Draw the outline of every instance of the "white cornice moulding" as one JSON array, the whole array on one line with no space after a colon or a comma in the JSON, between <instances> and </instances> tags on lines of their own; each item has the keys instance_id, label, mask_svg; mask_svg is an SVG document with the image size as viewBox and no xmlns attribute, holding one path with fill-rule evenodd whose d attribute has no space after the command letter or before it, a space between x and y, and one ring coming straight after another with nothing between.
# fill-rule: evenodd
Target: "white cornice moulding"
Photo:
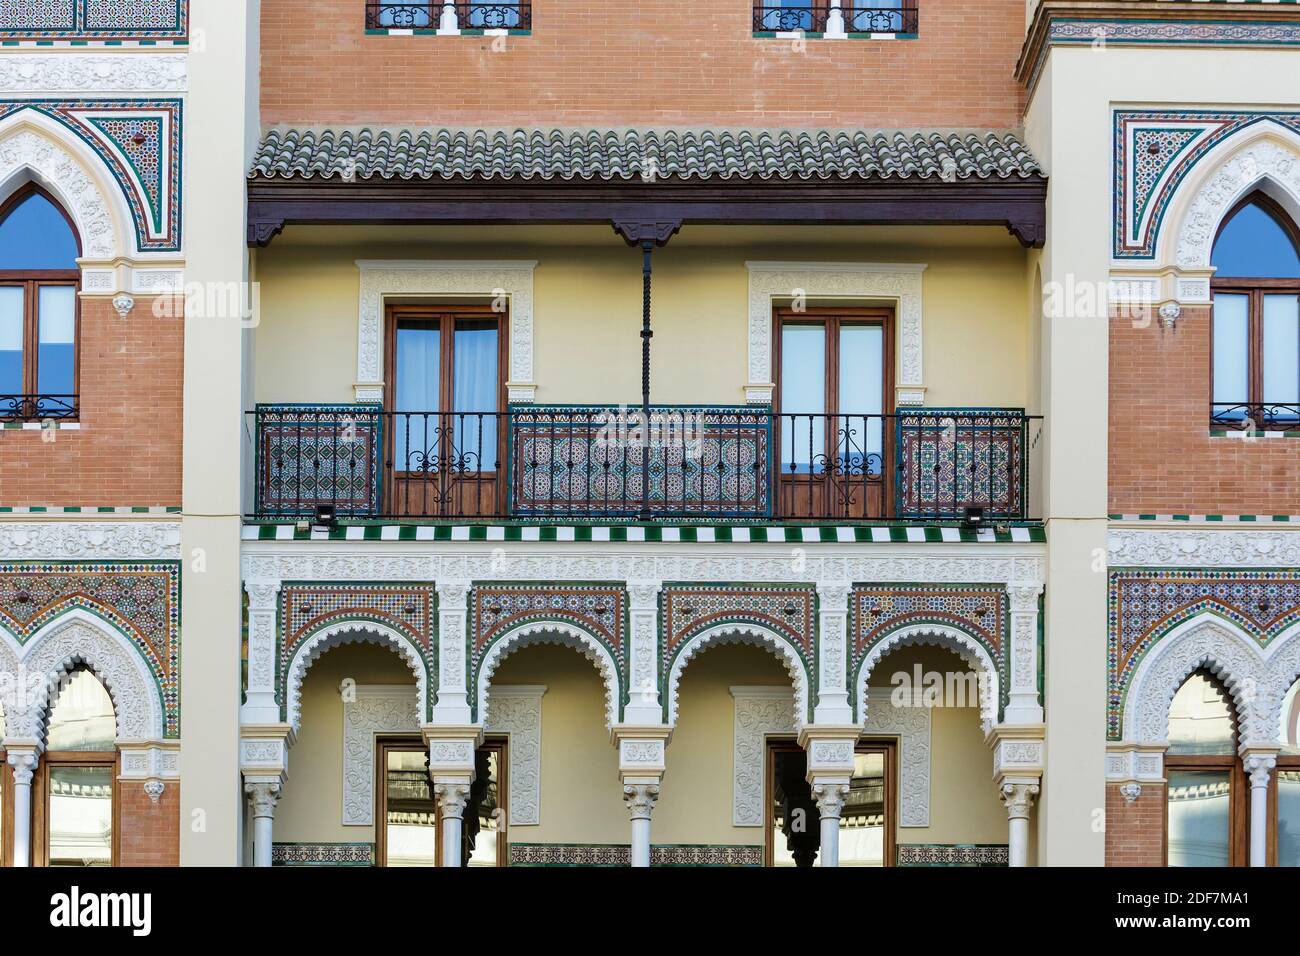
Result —
<instances>
[{"instance_id":1,"label":"white cornice moulding","mask_svg":"<svg viewBox=\"0 0 1300 956\"><path fill-rule=\"evenodd\" d=\"M0 521L0 560L180 560L181 527L178 515L175 521L138 521L132 520L86 521L43 520L39 521Z\"/></svg>"},{"instance_id":2,"label":"white cornice moulding","mask_svg":"<svg viewBox=\"0 0 1300 956\"><path fill-rule=\"evenodd\" d=\"M159 53L156 48L135 48L118 52L86 53L83 48L71 48L64 52L52 53L0 52L0 87L7 97L16 98L70 94L85 98L135 93L185 93L188 87L187 53Z\"/></svg>"},{"instance_id":3,"label":"white cornice moulding","mask_svg":"<svg viewBox=\"0 0 1300 956\"><path fill-rule=\"evenodd\" d=\"M1300 567L1300 526L1290 530L1263 528L1256 530L1232 530L1206 529L1202 525L1195 528L1147 530L1113 529L1108 534L1108 565L1114 567L1198 568L1222 567L1231 568Z\"/></svg>"}]
</instances>

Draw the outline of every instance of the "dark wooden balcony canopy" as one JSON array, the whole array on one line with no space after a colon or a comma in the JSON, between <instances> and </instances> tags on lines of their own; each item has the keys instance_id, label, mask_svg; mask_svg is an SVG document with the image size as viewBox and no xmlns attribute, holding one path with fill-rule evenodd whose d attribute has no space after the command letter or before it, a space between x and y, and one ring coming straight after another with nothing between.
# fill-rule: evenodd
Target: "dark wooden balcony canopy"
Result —
<instances>
[{"instance_id":1,"label":"dark wooden balcony canopy","mask_svg":"<svg viewBox=\"0 0 1300 956\"><path fill-rule=\"evenodd\" d=\"M653 223L665 240L683 224L1003 225L1026 247L1041 247L1045 238L1046 177L1014 131L958 131L656 129L586 130L413 128L400 130L275 128L266 133L249 176L248 242L263 248L289 224L613 224L625 238Z\"/></svg>"}]
</instances>

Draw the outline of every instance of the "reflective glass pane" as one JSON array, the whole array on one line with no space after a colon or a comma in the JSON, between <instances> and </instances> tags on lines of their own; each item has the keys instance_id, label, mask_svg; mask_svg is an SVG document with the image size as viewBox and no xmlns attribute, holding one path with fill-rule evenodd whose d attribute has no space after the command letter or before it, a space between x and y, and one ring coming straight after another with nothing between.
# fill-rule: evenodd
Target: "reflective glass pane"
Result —
<instances>
[{"instance_id":1,"label":"reflective glass pane","mask_svg":"<svg viewBox=\"0 0 1300 956\"><path fill-rule=\"evenodd\" d=\"M115 713L111 697L94 673L86 669L78 669L65 678L57 691L49 721L47 748L51 751L89 751L108 752L115 749Z\"/></svg>"},{"instance_id":2,"label":"reflective glass pane","mask_svg":"<svg viewBox=\"0 0 1300 956\"><path fill-rule=\"evenodd\" d=\"M1240 210L1223 226L1214 248L1211 261L1220 277L1280 278L1300 277L1300 257L1288 233L1270 213L1257 203L1251 203Z\"/></svg>"},{"instance_id":3,"label":"reflective glass pane","mask_svg":"<svg viewBox=\"0 0 1300 956\"><path fill-rule=\"evenodd\" d=\"M1263 402L1293 405L1300 403L1300 298L1293 294L1280 295L1266 294L1263 299ZM1294 412L1282 411L1282 417L1294 417Z\"/></svg>"},{"instance_id":4,"label":"reflective glass pane","mask_svg":"<svg viewBox=\"0 0 1300 956\"><path fill-rule=\"evenodd\" d=\"M884 752L855 754L854 772L841 816L839 842L840 866L885 866L886 805L888 781L886 771L886 761Z\"/></svg>"},{"instance_id":5,"label":"reflective glass pane","mask_svg":"<svg viewBox=\"0 0 1300 956\"><path fill-rule=\"evenodd\" d=\"M1280 711L1279 742L1284 754L1300 755L1300 679L1291 687L1284 699Z\"/></svg>"},{"instance_id":6,"label":"reflective glass pane","mask_svg":"<svg viewBox=\"0 0 1300 956\"><path fill-rule=\"evenodd\" d=\"M1171 705L1169 719L1169 753L1186 755L1205 754L1232 754L1236 751L1234 722L1231 703L1221 685L1206 674L1198 672L1190 676L1178 690Z\"/></svg>"},{"instance_id":7,"label":"reflective glass pane","mask_svg":"<svg viewBox=\"0 0 1300 956\"><path fill-rule=\"evenodd\" d=\"M23 355L25 290L21 287L0 286L0 395L14 395L23 393ZM4 414L4 405L0 403L0 414Z\"/></svg>"},{"instance_id":8,"label":"reflective glass pane","mask_svg":"<svg viewBox=\"0 0 1300 956\"><path fill-rule=\"evenodd\" d=\"M1287 867L1300 867L1300 771L1288 770L1278 772L1277 793L1278 818L1277 823L1277 865Z\"/></svg>"},{"instance_id":9,"label":"reflective glass pane","mask_svg":"<svg viewBox=\"0 0 1300 956\"><path fill-rule=\"evenodd\" d=\"M826 333L824 325L787 325L782 327L781 384L782 436L781 466L786 473L809 473L812 463L824 460L825 450Z\"/></svg>"},{"instance_id":10,"label":"reflective glass pane","mask_svg":"<svg viewBox=\"0 0 1300 956\"><path fill-rule=\"evenodd\" d=\"M435 469L440 453L438 440L440 421L439 416L426 414L440 412L441 341L440 329L423 324L402 324L396 330L396 382L394 411L402 414L393 416L394 468L397 472L418 472Z\"/></svg>"},{"instance_id":11,"label":"reflective glass pane","mask_svg":"<svg viewBox=\"0 0 1300 956\"><path fill-rule=\"evenodd\" d=\"M884 331L882 326L846 326L840 328L839 407L840 418L837 423L837 454L849 474L867 473L880 474L882 460L882 419L878 417L883 413L884 349Z\"/></svg>"},{"instance_id":12,"label":"reflective glass pane","mask_svg":"<svg viewBox=\"0 0 1300 956\"><path fill-rule=\"evenodd\" d=\"M455 460L450 463L454 471L473 473L495 470L497 459L496 431L497 425L495 416L487 413L497 412L499 404L498 332L496 322L458 321L455 332L453 398L455 412L467 413L456 418Z\"/></svg>"},{"instance_id":13,"label":"reflective glass pane","mask_svg":"<svg viewBox=\"0 0 1300 956\"><path fill-rule=\"evenodd\" d=\"M1229 866L1230 790L1230 775L1228 771L1186 771L1172 770L1167 772L1168 786L1168 865L1172 867L1195 866Z\"/></svg>"},{"instance_id":14,"label":"reflective glass pane","mask_svg":"<svg viewBox=\"0 0 1300 956\"><path fill-rule=\"evenodd\" d=\"M48 843L49 865L66 867L111 866L113 808L112 803L113 770L111 766L72 766L53 764L48 767L49 780Z\"/></svg>"},{"instance_id":15,"label":"reflective glass pane","mask_svg":"<svg viewBox=\"0 0 1300 956\"><path fill-rule=\"evenodd\" d=\"M502 4L486 2L472 2L468 12L468 26L477 29L512 29L520 26L519 0L510 0Z\"/></svg>"},{"instance_id":16,"label":"reflective glass pane","mask_svg":"<svg viewBox=\"0 0 1300 956\"><path fill-rule=\"evenodd\" d=\"M805 752L801 750L776 749L771 752L772 766L772 778L769 782L768 794L771 806L773 865L777 867L794 867L807 868L813 866L819 849L819 815L806 778L807 765Z\"/></svg>"},{"instance_id":17,"label":"reflective glass pane","mask_svg":"<svg viewBox=\"0 0 1300 956\"><path fill-rule=\"evenodd\" d=\"M376 13L377 20L375 28L402 29L425 29L438 27L437 20L432 10L441 10L441 5L427 2L418 3L402 2L387 2L380 0Z\"/></svg>"},{"instance_id":18,"label":"reflective glass pane","mask_svg":"<svg viewBox=\"0 0 1300 956\"><path fill-rule=\"evenodd\" d=\"M436 805L428 772L428 754L423 751L391 751L387 752L385 784L386 788L386 832L386 864L391 867L431 867L435 865L437 844L437 820Z\"/></svg>"},{"instance_id":19,"label":"reflective glass pane","mask_svg":"<svg viewBox=\"0 0 1300 956\"><path fill-rule=\"evenodd\" d=\"M73 286L40 286L38 297L39 346L37 370L39 394L53 396L72 396L75 391L76 293Z\"/></svg>"},{"instance_id":20,"label":"reflective glass pane","mask_svg":"<svg viewBox=\"0 0 1300 956\"><path fill-rule=\"evenodd\" d=\"M14 208L0 225L0 269L28 271L41 270L72 270L77 268L78 248L75 235L61 211L44 196L34 192Z\"/></svg>"},{"instance_id":21,"label":"reflective glass pane","mask_svg":"<svg viewBox=\"0 0 1300 956\"><path fill-rule=\"evenodd\" d=\"M477 831L471 835L471 847L468 856L468 866L498 866L498 848L503 820L504 808L501 804L499 764L500 753L495 750L479 751L477 773L471 794L477 799L473 818L477 825Z\"/></svg>"},{"instance_id":22,"label":"reflective glass pane","mask_svg":"<svg viewBox=\"0 0 1300 956\"><path fill-rule=\"evenodd\" d=\"M903 5L902 0L868 0L862 4L844 3L847 31L858 33L891 33L904 32L907 26L900 12Z\"/></svg>"},{"instance_id":23,"label":"reflective glass pane","mask_svg":"<svg viewBox=\"0 0 1300 956\"><path fill-rule=\"evenodd\" d=\"M1245 295L1215 293L1213 309L1213 399L1216 415L1222 415L1233 406L1238 406L1250 401L1248 362L1249 358L1249 297ZM1232 417L1245 417L1244 409L1231 412Z\"/></svg>"}]
</instances>

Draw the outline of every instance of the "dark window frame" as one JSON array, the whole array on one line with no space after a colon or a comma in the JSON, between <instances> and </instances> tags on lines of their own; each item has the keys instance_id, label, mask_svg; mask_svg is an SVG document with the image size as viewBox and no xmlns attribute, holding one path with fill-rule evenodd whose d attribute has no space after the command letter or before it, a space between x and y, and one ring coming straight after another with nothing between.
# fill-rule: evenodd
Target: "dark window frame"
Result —
<instances>
[{"instance_id":1,"label":"dark window frame","mask_svg":"<svg viewBox=\"0 0 1300 956\"><path fill-rule=\"evenodd\" d=\"M50 853L49 849L51 798L49 791L52 767L111 767L111 802L112 822L110 867L120 867L121 837L121 818L120 751L115 747L110 751L62 751L46 752L41 755L32 785L32 835L31 840L32 866L50 867Z\"/></svg>"}]
</instances>

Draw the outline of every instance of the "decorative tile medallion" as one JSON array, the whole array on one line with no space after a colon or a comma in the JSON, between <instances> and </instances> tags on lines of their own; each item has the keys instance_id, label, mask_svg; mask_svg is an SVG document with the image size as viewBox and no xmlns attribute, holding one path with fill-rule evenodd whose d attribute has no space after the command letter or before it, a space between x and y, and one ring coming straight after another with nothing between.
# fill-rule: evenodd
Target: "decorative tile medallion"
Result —
<instances>
[{"instance_id":1,"label":"decorative tile medallion","mask_svg":"<svg viewBox=\"0 0 1300 956\"><path fill-rule=\"evenodd\" d=\"M689 641L697 635L714 627L729 624L761 626L785 637L798 652L808 677L808 688L816 688L816 629L817 595L813 585L707 585L667 584L660 593L660 686L666 688L676 660Z\"/></svg>"},{"instance_id":2,"label":"decorative tile medallion","mask_svg":"<svg viewBox=\"0 0 1300 956\"><path fill-rule=\"evenodd\" d=\"M1189 570L1111 570L1109 577L1108 610L1108 684L1107 739L1121 740L1123 711L1131 678L1141 660L1159 640L1180 624L1207 610L1240 628L1263 646L1300 620L1300 570Z\"/></svg>"},{"instance_id":3,"label":"decorative tile medallion","mask_svg":"<svg viewBox=\"0 0 1300 956\"><path fill-rule=\"evenodd\" d=\"M899 844L896 851L897 865L901 867L1005 867L1009 865L1009 849L1007 845L955 845L933 844Z\"/></svg>"},{"instance_id":4,"label":"decorative tile medallion","mask_svg":"<svg viewBox=\"0 0 1300 956\"><path fill-rule=\"evenodd\" d=\"M855 685L861 664L874 646L898 630L916 625L939 624L956 628L978 641L996 664L1001 697L1000 705L1005 705L1008 692L1008 660L1009 600L1001 585L902 585L856 585L850 605L851 658L848 674Z\"/></svg>"},{"instance_id":5,"label":"decorative tile medallion","mask_svg":"<svg viewBox=\"0 0 1300 956\"><path fill-rule=\"evenodd\" d=\"M71 41L116 41L185 40L188 33L188 0L5 0L0 5L0 40Z\"/></svg>"},{"instance_id":6,"label":"decorative tile medallion","mask_svg":"<svg viewBox=\"0 0 1300 956\"><path fill-rule=\"evenodd\" d=\"M659 407L652 409L650 428L640 426L640 411L589 406L551 407L529 405L526 416L513 416L510 423L512 515L528 516L590 514L600 516L639 513L643 502L643 464L647 444L649 448L650 507L657 513L685 516L760 517L770 514L771 443L769 410L743 407Z\"/></svg>"},{"instance_id":7,"label":"decorative tile medallion","mask_svg":"<svg viewBox=\"0 0 1300 956\"><path fill-rule=\"evenodd\" d=\"M125 634L144 659L157 686L165 721L165 737L176 738L180 732L179 664L180 648L179 565L173 561L140 563L0 563L0 624L23 645L41 628L70 610L79 609L97 616Z\"/></svg>"},{"instance_id":8,"label":"decorative tile medallion","mask_svg":"<svg viewBox=\"0 0 1300 956\"><path fill-rule=\"evenodd\" d=\"M138 249L142 252L180 252L181 246L182 190L181 185L182 129L183 100L176 98L157 99L53 100L25 100L0 103L0 121L25 109L33 109L63 125L99 155L121 188L133 218Z\"/></svg>"},{"instance_id":9,"label":"decorative tile medallion","mask_svg":"<svg viewBox=\"0 0 1300 956\"><path fill-rule=\"evenodd\" d=\"M621 845L532 844L511 843L509 849L509 865L519 867L630 867L630 847ZM667 845L651 847L651 867L763 867L764 847L749 845Z\"/></svg>"},{"instance_id":10,"label":"decorative tile medallion","mask_svg":"<svg viewBox=\"0 0 1300 956\"><path fill-rule=\"evenodd\" d=\"M1026 511L1024 476L1027 472L1026 428L1029 422L1022 409L915 409L898 409L897 440L900 467L898 513L899 518L951 519L963 517L965 505L984 507L987 517L1010 519L1024 518Z\"/></svg>"},{"instance_id":11,"label":"decorative tile medallion","mask_svg":"<svg viewBox=\"0 0 1300 956\"><path fill-rule=\"evenodd\" d=\"M425 671L425 687L437 687L436 590L435 585L346 584L284 583L279 596L279 625L277 629L281 642L277 659L277 691L283 713L287 707L288 695L286 686L289 664L299 647L321 630L342 622L371 622L384 625L405 637L418 652Z\"/></svg>"},{"instance_id":12,"label":"decorative tile medallion","mask_svg":"<svg viewBox=\"0 0 1300 956\"><path fill-rule=\"evenodd\" d=\"M340 517L375 515L380 513L382 418L376 405L269 405L258 405L255 414L257 475L255 493L255 513L270 515L314 515L317 505L331 504Z\"/></svg>"},{"instance_id":13,"label":"decorative tile medallion","mask_svg":"<svg viewBox=\"0 0 1300 956\"><path fill-rule=\"evenodd\" d=\"M1155 256L1161 222L1176 191L1194 164L1218 143L1248 127L1269 120L1300 134L1300 112L1243 112L1199 110L1115 110L1114 115L1113 157L1114 161L1114 259L1149 260Z\"/></svg>"},{"instance_id":14,"label":"decorative tile medallion","mask_svg":"<svg viewBox=\"0 0 1300 956\"><path fill-rule=\"evenodd\" d=\"M369 867L375 865L374 845L370 843L272 843L272 865L291 867L325 867L332 866L355 867Z\"/></svg>"},{"instance_id":15,"label":"decorative tile medallion","mask_svg":"<svg viewBox=\"0 0 1300 956\"><path fill-rule=\"evenodd\" d=\"M554 621L568 623L582 630L604 646L614 660L619 686L626 689L627 605L626 593L622 585L561 583L531 584L485 583L472 588L469 599L469 666L470 688L477 688L480 670L489 649L496 640L515 628L534 622ZM624 700L614 702L620 713Z\"/></svg>"}]
</instances>

